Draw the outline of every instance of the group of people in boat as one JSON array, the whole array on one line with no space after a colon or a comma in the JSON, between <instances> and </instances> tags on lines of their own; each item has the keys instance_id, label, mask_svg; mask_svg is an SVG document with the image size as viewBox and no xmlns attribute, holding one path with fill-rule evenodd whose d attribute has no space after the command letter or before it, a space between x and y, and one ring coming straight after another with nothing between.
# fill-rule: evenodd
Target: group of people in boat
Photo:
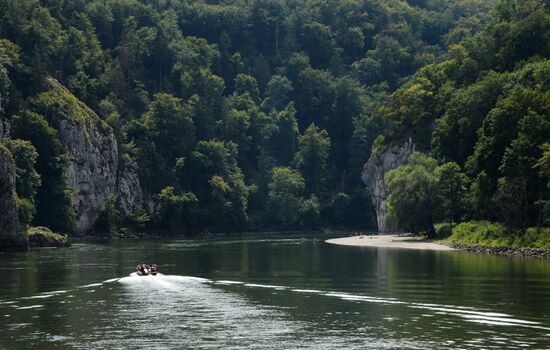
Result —
<instances>
[{"instance_id":1,"label":"group of people in boat","mask_svg":"<svg viewBox=\"0 0 550 350\"><path fill-rule=\"evenodd\" d=\"M157 275L158 271L158 267L155 263L150 266L144 263L143 263L136 265L136 270L138 275L142 276L153 275L153 276Z\"/></svg>"}]
</instances>

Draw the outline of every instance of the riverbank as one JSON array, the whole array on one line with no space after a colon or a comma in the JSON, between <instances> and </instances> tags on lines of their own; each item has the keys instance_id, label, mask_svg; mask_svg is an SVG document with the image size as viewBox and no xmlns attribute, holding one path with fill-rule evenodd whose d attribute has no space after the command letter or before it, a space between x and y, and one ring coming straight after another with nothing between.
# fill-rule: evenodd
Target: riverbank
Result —
<instances>
[{"instance_id":1,"label":"riverbank","mask_svg":"<svg viewBox=\"0 0 550 350\"><path fill-rule=\"evenodd\" d=\"M448 243L448 246L460 251L482 254L504 255L513 256L520 256L540 258L546 259L550 259L550 249L546 248L530 248L526 247L520 248L513 247L493 246L475 245L456 243Z\"/></svg>"},{"instance_id":2,"label":"riverbank","mask_svg":"<svg viewBox=\"0 0 550 350\"><path fill-rule=\"evenodd\" d=\"M45 227L31 227L28 231L28 243L29 247L69 247L70 245L68 236L66 235L56 233Z\"/></svg>"},{"instance_id":3,"label":"riverbank","mask_svg":"<svg viewBox=\"0 0 550 350\"><path fill-rule=\"evenodd\" d=\"M331 244L351 246L362 246L369 247L390 248L415 249L424 250L447 251L455 250L454 248L446 245L431 242L426 240L421 237L416 237L397 235L368 235L370 236L361 235L359 236L345 237L326 240L327 243Z\"/></svg>"}]
</instances>

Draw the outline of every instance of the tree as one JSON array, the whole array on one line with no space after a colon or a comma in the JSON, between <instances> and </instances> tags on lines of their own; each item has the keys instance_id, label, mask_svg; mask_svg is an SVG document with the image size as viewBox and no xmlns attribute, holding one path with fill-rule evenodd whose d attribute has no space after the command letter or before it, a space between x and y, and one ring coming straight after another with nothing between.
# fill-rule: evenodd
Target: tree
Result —
<instances>
[{"instance_id":1,"label":"tree","mask_svg":"<svg viewBox=\"0 0 550 350\"><path fill-rule=\"evenodd\" d=\"M546 182L546 191L550 191L550 143L545 143L539 147L542 151L542 155L535 166L538 171L540 175ZM539 206L539 213L537 223L537 228L544 224L549 224L548 220L550 219L550 196L546 196L545 199L542 199L535 203Z\"/></svg>"},{"instance_id":2,"label":"tree","mask_svg":"<svg viewBox=\"0 0 550 350\"><path fill-rule=\"evenodd\" d=\"M218 229L243 229L248 223L248 198L252 188L245 183L244 175L237 164L237 145L230 141L226 142L211 140L209 141L200 141L191 155L190 164L191 171L188 176L191 182L190 187L199 199L199 207L201 211L200 224L204 227L210 227Z\"/></svg>"},{"instance_id":3,"label":"tree","mask_svg":"<svg viewBox=\"0 0 550 350\"><path fill-rule=\"evenodd\" d=\"M311 124L305 131L303 135L298 138L299 148L295 156L294 161L296 167L301 173L305 180L305 194L315 194L322 197L325 194L327 182L327 160L329 156L331 142L327 131L319 129L315 124Z\"/></svg>"},{"instance_id":4,"label":"tree","mask_svg":"<svg viewBox=\"0 0 550 350\"><path fill-rule=\"evenodd\" d=\"M279 111L283 109L288 104L289 100L289 95L293 89L292 83L289 79L284 76L274 75L269 82L267 86L265 97L262 103L262 109L267 112L271 112L272 110Z\"/></svg>"},{"instance_id":5,"label":"tree","mask_svg":"<svg viewBox=\"0 0 550 350\"><path fill-rule=\"evenodd\" d=\"M388 185L390 195L387 206L390 215L399 228L410 231L414 233L426 232L429 239L433 239L436 235L434 225L439 216L438 209L441 203L441 198L438 192L438 181L435 171L437 167L437 161L434 159L417 152L411 155L408 163L388 172L385 177L386 182Z\"/></svg>"},{"instance_id":6,"label":"tree","mask_svg":"<svg viewBox=\"0 0 550 350\"><path fill-rule=\"evenodd\" d=\"M270 215L272 215L273 221L277 224L291 227L297 223L300 217L300 211L302 207L302 198L305 186L304 180L300 173L288 167L275 167L272 172L272 178L269 187L269 201Z\"/></svg>"},{"instance_id":7,"label":"tree","mask_svg":"<svg viewBox=\"0 0 550 350\"><path fill-rule=\"evenodd\" d=\"M169 186L164 188L163 188L158 196L159 201L158 220L157 225L166 229L175 230L185 228L192 228L195 224L194 216L198 200L196 196L192 192L188 192L176 195L174 187Z\"/></svg>"},{"instance_id":8,"label":"tree","mask_svg":"<svg viewBox=\"0 0 550 350\"><path fill-rule=\"evenodd\" d=\"M37 172L35 168L38 156L38 152L31 142L18 139L7 141L7 146L14 158L16 165L16 188L19 198L24 198L30 202L34 207L36 193L41 184L41 176Z\"/></svg>"},{"instance_id":9,"label":"tree","mask_svg":"<svg viewBox=\"0 0 550 350\"><path fill-rule=\"evenodd\" d=\"M225 86L223 79L214 75L209 69L202 68L189 72L184 72L181 79L183 85L182 90L184 96L190 96L188 102L192 109L193 113L193 120L197 130L197 139L202 140L207 140L216 136L219 127L219 123L224 117L224 104L223 93Z\"/></svg>"},{"instance_id":10,"label":"tree","mask_svg":"<svg viewBox=\"0 0 550 350\"><path fill-rule=\"evenodd\" d=\"M71 195L64 182L63 177L63 172L66 166L66 161L63 156L61 143L59 142L57 132L47 122L41 115L27 111L22 114L13 118L13 132L14 136L20 139L29 141L36 149L38 153L36 164L36 169L42 180L41 185L38 189L36 197L36 214L33 221L34 225L40 225L59 230L71 230L74 218L74 214L71 208Z\"/></svg>"},{"instance_id":11,"label":"tree","mask_svg":"<svg viewBox=\"0 0 550 350\"><path fill-rule=\"evenodd\" d=\"M549 144L548 142L541 145L540 148L542 152L542 155L535 166L538 170L540 175L546 179L547 183L547 188L550 189L550 142Z\"/></svg>"},{"instance_id":12,"label":"tree","mask_svg":"<svg viewBox=\"0 0 550 350\"><path fill-rule=\"evenodd\" d=\"M248 93L254 102L254 103L259 104L260 100L260 95L257 82L255 78L249 75L243 74L238 74L235 79L235 94L240 95Z\"/></svg>"},{"instance_id":13,"label":"tree","mask_svg":"<svg viewBox=\"0 0 550 350\"><path fill-rule=\"evenodd\" d=\"M437 177L438 192L441 197L441 213L444 218L449 220L450 224L461 222L460 221L466 209L467 203L468 179L466 175L462 173L459 165L453 162L449 162L438 166L435 170L435 174Z\"/></svg>"},{"instance_id":14,"label":"tree","mask_svg":"<svg viewBox=\"0 0 550 350\"><path fill-rule=\"evenodd\" d=\"M9 100L9 91L12 83L10 78L8 69L14 66L19 59L19 48L15 45L9 41L4 39L0 39L0 116L1 116Z\"/></svg>"},{"instance_id":15,"label":"tree","mask_svg":"<svg viewBox=\"0 0 550 350\"><path fill-rule=\"evenodd\" d=\"M154 141L158 152L171 164L178 158L188 155L195 142L195 129L191 115L191 111L189 107L184 105L181 100L165 93L155 94L155 99L149 106L147 112L143 115L144 124L147 128L150 135L150 139Z\"/></svg>"},{"instance_id":16,"label":"tree","mask_svg":"<svg viewBox=\"0 0 550 350\"><path fill-rule=\"evenodd\" d=\"M262 131L264 142L262 148L266 156L272 157L275 163L274 165L290 165L296 151L297 141L299 131L295 113L296 113L293 102L290 102L285 109L277 113L273 112L270 114L271 122L266 125Z\"/></svg>"}]
</instances>

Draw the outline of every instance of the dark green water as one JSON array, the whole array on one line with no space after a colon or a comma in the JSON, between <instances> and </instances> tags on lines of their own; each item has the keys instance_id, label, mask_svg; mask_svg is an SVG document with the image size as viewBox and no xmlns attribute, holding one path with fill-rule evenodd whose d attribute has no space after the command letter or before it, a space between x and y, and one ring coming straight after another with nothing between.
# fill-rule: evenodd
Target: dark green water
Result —
<instances>
[{"instance_id":1,"label":"dark green water","mask_svg":"<svg viewBox=\"0 0 550 350\"><path fill-rule=\"evenodd\" d=\"M327 237L307 238L263 236L227 239L181 240L76 244L69 249L42 249L24 253L0 254L0 349L150 349L229 348L401 349L550 348L550 261L477 255L460 253L330 246L322 241ZM133 277L129 275L140 260L159 263L163 277Z\"/></svg>"}]
</instances>

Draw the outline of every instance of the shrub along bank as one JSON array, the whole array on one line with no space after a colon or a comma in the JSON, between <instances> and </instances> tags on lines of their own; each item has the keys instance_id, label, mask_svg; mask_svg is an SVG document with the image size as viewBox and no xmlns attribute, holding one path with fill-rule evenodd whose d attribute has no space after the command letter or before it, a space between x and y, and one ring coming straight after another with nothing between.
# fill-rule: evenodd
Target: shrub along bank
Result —
<instances>
[{"instance_id":1,"label":"shrub along bank","mask_svg":"<svg viewBox=\"0 0 550 350\"><path fill-rule=\"evenodd\" d=\"M550 258L550 228L539 228L533 227L529 228L523 232L511 231L502 224L485 221L472 221L461 223L453 227L448 224L440 224L435 226L439 237L446 237L441 242L460 250L496 254L533 256Z\"/></svg>"}]
</instances>

